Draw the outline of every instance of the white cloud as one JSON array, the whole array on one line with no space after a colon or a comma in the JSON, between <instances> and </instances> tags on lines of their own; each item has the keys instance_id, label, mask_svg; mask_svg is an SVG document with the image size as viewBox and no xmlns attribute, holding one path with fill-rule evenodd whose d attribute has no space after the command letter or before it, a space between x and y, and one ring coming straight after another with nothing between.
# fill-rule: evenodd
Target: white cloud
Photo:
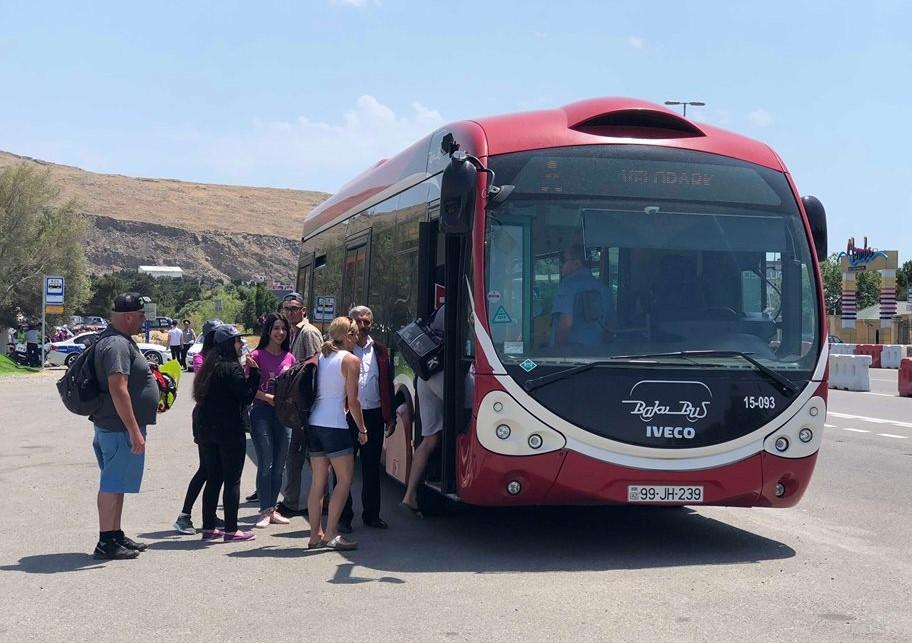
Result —
<instances>
[{"instance_id":1,"label":"white cloud","mask_svg":"<svg viewBox=\"0 0 912 643\"><path fill-rule=\"evenodd\" d=\"M643 49L645 45L645 41L640 37L633 35L631 35L626 38L626 44L631 47L637 49Z\"/></svg>"},{"instance_id":2,"label":"white cloud","mask_svg":"<svg viewBox=\"0 0 912 643\"><path fill-rule=\"evenodd\" d=\"M771 114L762 108L758 108L748 113L748 119L751 125L758 128L768 127L773 121Z\"/></svg>"},{"instance_id":3,"label":"white cloud","mask_svg":"<svg viewBox=\"0 0 912 643\"><path fill-rule=\"evenodd\" d=\"M208 147L209 162L214 170L222 173L233 182L283 186L334 191L342 184L382 159L392 156L444 124L444 118L440 113L418 102L412 102L410 114L399 115L371 95L363 95L357 99L355 106L343 114L338 122L317 121L303 115L292 121L255 121L252 130L239 135L218 140Z\"/></svg>"}]
</instances>

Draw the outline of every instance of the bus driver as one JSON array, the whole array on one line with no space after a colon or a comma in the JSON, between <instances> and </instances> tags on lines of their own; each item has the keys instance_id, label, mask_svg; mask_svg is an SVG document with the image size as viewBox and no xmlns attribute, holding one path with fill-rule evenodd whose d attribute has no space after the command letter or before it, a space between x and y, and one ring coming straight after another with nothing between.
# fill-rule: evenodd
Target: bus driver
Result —
<instances>
[{"instance_id":1,"label":"bus driver","mask_svg":"<svg viewBox=\"0 0 912 643\"><path fill-rule=\"evenodd\" d=\"M611 318L611 300L609 288L591 273L586 262L583 247L577 243L568 247L560 255L560 270L561 280L555 295L552 308L552 329L551 346L580 345L589 346L602 343L608 323Z\"/></svg>"}]
</instances>

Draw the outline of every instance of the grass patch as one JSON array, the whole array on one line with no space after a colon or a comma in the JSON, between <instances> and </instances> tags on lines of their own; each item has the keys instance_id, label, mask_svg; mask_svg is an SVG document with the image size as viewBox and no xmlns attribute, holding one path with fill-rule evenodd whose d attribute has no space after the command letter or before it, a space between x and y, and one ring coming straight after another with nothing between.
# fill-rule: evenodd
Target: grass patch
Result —
<instances>
[{"instance_id":1,"label":"grass patch","mask_svg":"<svg viewBox=\"0 0 912 643\"><path fill-rule=\"evenodd\" d=\"M36 373L41 370L37 368L25 367L17 365L14 361L5 355L0 355L0 376L15 375L23 375Z\"/></svg>"}]
</instances>

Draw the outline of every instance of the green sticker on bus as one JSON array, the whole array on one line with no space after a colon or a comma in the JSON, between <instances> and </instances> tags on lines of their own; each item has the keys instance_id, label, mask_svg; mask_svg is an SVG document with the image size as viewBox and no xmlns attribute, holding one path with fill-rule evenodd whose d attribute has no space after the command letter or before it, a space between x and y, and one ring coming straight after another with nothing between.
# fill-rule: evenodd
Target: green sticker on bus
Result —
<instances>
[{"instance_id":1,"label":"green sticker on bus","mask_svg":"<svg viewBox=\"0 0 912 643\"><path fill-rule=\"evenodd\" d=\"M492 323L499 324L508 324L512 322L512 319L503 306L500 306L496 312L492 320Z\"/></svg>"}]
</instances>

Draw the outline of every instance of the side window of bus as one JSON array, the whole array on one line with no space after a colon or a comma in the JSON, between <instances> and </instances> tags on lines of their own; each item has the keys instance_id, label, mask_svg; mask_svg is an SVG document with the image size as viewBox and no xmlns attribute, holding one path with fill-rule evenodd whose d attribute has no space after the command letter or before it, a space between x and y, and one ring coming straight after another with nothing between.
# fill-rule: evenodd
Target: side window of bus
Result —
<instances>
[{"instance_id":1,"label":"side window of bus","mask_svg":"<svg viewBox=\"0 0 912 643\"><path fill-rule=\"evenodd\" d=\"M343 268L342 306L339 310L339 314L346 314L353 306L363 305L366 300L366 286L368 278L367 269L371 236L369 230L347 240Z\"/></svg>"},{"instance_id":2,"label":"side window of bus","mask_svg":"<svg viewBox=\"0 0 912 643\"><path fill-rule=\"evenodd\" d=\"M297 292L303 295L306 309L311 312L312 306L311 301L314 257L313 253L306 254L302 253L302 257L299 265L298 274L296 285Z\"/></svg>"},{"instance_id":3,"label":"side window of bus","mask_svg":"<svg viewBox=\"0 0 912 643\"><path fill-rule=\"evenodd\" d=\"M316 249L313 277L313 305L311 321L325 332L333 318L339 315L347 314L347 310L341 311L341 291L343 267L343 260L345 252L345 233L348 226L343 222L326 231L321 234L319 243L322 249ZM332 307L326 306L322 309L317 305L318 301L333 302Z\"/></svg>"}]
</instances>

